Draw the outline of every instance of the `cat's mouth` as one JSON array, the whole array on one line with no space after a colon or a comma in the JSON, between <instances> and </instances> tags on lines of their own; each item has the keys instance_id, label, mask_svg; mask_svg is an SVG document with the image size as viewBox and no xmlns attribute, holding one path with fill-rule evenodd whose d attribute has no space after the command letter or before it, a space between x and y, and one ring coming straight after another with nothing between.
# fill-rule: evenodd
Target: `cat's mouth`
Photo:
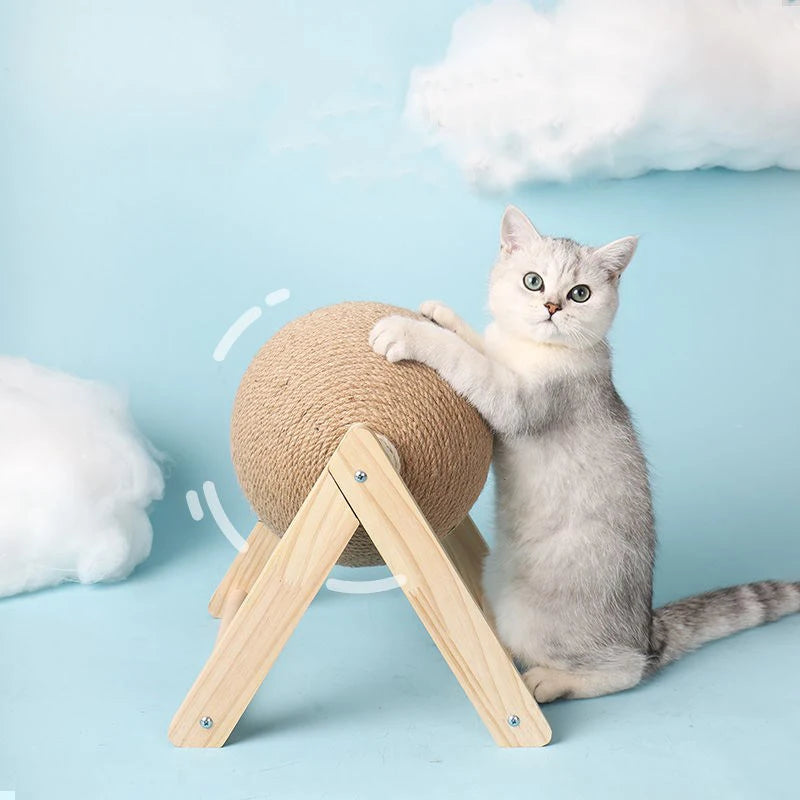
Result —
<instances>
[{"instance_id":1,"label":"cat's mouth","mask_svg":"<svg viewBox=\"0 0 800 800\"><path fill-rule=\"evenodd\" d=\"M539 324L544 325L549 332L549 333L542 332L541 335L550 339L557 337L563 336L560 326L551 318L541 320Z\"/></svg>"}]
</instances>

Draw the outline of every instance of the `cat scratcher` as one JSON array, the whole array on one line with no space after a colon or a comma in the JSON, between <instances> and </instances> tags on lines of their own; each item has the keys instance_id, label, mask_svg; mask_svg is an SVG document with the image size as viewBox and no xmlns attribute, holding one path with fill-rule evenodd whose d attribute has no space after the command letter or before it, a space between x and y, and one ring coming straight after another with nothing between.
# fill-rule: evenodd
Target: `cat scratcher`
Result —
<instances>
[{"instance_id":1,"label":"cat scratcher","mask_svg":"<svg viewBox=\"0 0 800 800\"><path fill-rule=\"evenodd\" d=\"M361 526L366 531L498 745L509 747L545 746L551 737L550 727L482 611L480 576L487 545L468 516L443 541L437 537L375 435L367 427L355 426L349 429L281 539L259 522L248 539L248 548L237 556L211 600L209 610L222 621L216 646L173 719L168 734L173 745L184 747L218 747L224 744L302 616L352 536Z\"/></svg>"}]
</instances>

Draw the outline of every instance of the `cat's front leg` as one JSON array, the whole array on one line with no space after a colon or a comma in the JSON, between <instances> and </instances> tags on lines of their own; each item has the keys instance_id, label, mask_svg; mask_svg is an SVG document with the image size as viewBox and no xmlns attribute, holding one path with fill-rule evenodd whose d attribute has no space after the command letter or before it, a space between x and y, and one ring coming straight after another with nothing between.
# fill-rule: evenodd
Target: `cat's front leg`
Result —
<instances>
[{"instance_id":1,"label":"cat's front leg","mask_svg":"<svg viewBox=\"0 0 800 800\"><path fill-rule=\"evenodd\" d=\"M427 321L396 315L380 319L372 329L369 341L374 351L391 361L414 360L433 368L452 388L475 406L493 429L504 433L516 432L525 421L518 401L518 378L506 368L490 360L452 332Z\"/></svg>"},{"instance_id":2,"label":"cat's front leg","mask_svg":"<svg viewBox=\"0 0 800 800\"><path fill-rule=\"evenodd\" d=\"M422 303L420 307L420 313L440 326L453 332L479 352L484 353L483 338L449 307L439 301L431 300Z\"/></svg>"}]
</instances>

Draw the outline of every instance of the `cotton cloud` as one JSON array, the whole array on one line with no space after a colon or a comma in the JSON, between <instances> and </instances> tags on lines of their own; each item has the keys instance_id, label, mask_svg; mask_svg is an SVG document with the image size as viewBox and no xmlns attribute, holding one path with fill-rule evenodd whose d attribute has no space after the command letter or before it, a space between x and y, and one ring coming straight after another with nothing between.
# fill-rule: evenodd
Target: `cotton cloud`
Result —
<instances>
[{"instance_id":1,"label":"cotton cloud","mask_svg":"<svg viewBox=\"0 0 800 800\"><path fill-rule=\"evenodd\" d=\"M149 555L153 532L145 509L163 493L164 481L149 444L137 433L123 399L110 388L31 364L24 360L0 356L0 597L72 580L88 583L121 579Z\"/></svg>"},{"instance_id":2,"label":"cotton cloud","mask_svg":"<svg viewBox=\"0 0 800 800\"><path fill-rule=\"evenodd\" d=\"M630 177L655 169L680 170L716 166L748 171L772 166L800 169L800 8L770 0L666 0L657 3L637 0L565 0L550 11L538 11L522 0L501 0L466 12L455 24L447 53L442 63L413 71L406 106L407 118L450 154L472 180L489 187L506 188L523 181L566 180L578 177Z\"/></svg>"}]
</instances>

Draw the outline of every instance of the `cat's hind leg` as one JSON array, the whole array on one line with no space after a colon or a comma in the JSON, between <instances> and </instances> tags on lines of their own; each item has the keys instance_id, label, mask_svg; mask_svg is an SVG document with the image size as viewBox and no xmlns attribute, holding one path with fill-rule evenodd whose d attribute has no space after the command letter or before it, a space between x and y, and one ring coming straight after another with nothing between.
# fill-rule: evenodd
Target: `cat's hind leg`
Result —
<instances>
[{"instance_id":1,"label":"cat's hind leg","mask_svg":"<svg viewBox=\"0 0 800 800\"><path fill-rule=\"evenodd\" d=\"M619 692L637 685L643 677L644 668L632 664L613 669L608 668L591 670L570 671L543 666L536 666L529 669L521 676L538 703L546 703L562 698L586 698Z\"/></svg>"}]
</instances>

